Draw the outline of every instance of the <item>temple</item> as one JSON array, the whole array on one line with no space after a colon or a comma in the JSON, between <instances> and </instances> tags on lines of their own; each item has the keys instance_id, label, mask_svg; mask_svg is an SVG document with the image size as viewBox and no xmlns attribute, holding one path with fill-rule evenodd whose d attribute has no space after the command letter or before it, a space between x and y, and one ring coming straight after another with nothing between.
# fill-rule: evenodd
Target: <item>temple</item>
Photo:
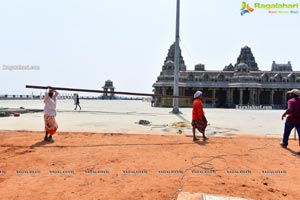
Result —
<instances>
[{"instance_id":1,"label":"temple","mask_svg":"<svg viewBox=\"0 0 300 200\"><path fill-rule=\"evenodd\" d=\"M102 87L104 91L103 96L100 98L105 99L115 99L114 93L110 93L113 92L114 92L115 88L113 85L113 82L111 80L107 80L106 82L105 80L105 85Z\"/></svg>"},{"instance_id":2,"label":"temple","mask_svg":"<svg viewBox=\"0 0 300 200\"><path fill-rule=\"evenodd\" d=\"M300 71L293 71L290 60L287 64L279 64L273 61L270 71L261 71L253 55L250 47L246 46L240 49L241 51L234 65L230 64L221 70L205 70L205 64L196 64L194 70L187 70L180 49L179 84L179 96L191 96L191 99L179 99L179 107L188 107L192 106L192 98L195 91L199 90L203 91L204 96L213 99L205 101L205 107L215 107L232 108L238 105L253 105L272 106L272 108L286 108L287 95L287 91L299 87L300 79ZM153 85L155 94L166 95L172 95L174 82L174 58L175 48L173 43L169 50L163 65L162 70L156 81ZM158 98L156 101L156 106L167 107L172 106L172 98Z\"/></svg>"}]
</instances>

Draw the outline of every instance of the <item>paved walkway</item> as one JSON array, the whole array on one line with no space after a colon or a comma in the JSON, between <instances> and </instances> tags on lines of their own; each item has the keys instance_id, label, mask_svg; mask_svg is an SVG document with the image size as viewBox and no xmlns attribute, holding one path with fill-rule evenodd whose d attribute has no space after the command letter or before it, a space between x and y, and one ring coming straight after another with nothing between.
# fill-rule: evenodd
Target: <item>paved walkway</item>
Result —
<instances>
[{"instance_id":1,"label":"paved walkway","mask_svg":"<svg viewBox=\"0 0 300 200\"><path fill-rule=\"evenodd\" d=\"M57 120L59 124L59 131L77 131L98 132L121 133L130 133L169 134L180 133L190 135L191 131L190 123L192 108L180 108L181 114L170 114L171 108L157 108L151 107L149 102L136 101L106 100L81 100L82 111L74 111L73 100L59 100L57 104ZM207 136L230 136L238 134L252 134L256 135L282 137L284 122L280 119L284 110L246 110L224 109L204 109L209 123L207 130ZM40 131L44 128L43 113L30 113L23 114L19 117L4 117L0 118L0 130L23 130ZM43 100L23 100L21 101L0 101L0 107L18 108L23 107L29 109L43 109ZM147 125L140 125L139 120L145 120L151 123Z\"/></svg>"}]
</instances>

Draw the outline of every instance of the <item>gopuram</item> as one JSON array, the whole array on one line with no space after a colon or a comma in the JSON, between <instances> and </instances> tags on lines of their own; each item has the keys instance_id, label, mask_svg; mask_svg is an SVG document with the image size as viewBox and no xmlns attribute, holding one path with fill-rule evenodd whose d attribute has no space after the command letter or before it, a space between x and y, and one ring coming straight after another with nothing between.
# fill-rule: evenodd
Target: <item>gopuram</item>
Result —
<instances>
[{"instance_id":1,"label":"gopuram","mask_svg":"<svg viewBox=\"0 0 300 200\"><path fill-rule=\"evenodd\" d=\"M300 71L293 71L290 60L287 64L279 64L273 61L270 71L261 71L258 66L252 53L250 47L246 46L240 49L241 51L234 65L230 64L221 70L206 70L204 64L195 65L194 70L187 70L185 63L180 50L179 79L179 96L190 96L190 99L179 99L179 107L192 107L193 93L198 90L203 91L203 96L214 99L205 101L205 107L233 108L237 105L241 106L245 105L266 106L272 106L272 108L286 108L287 95L287 91L296 88L300 88ZM155 94L166 95L173 95L174 79L174 62L175 46L173 43L169 50L157 80L153 85ZM158 98L154 106L168 107L172 106L172 98Z\"/></svg>"}]
</instances>

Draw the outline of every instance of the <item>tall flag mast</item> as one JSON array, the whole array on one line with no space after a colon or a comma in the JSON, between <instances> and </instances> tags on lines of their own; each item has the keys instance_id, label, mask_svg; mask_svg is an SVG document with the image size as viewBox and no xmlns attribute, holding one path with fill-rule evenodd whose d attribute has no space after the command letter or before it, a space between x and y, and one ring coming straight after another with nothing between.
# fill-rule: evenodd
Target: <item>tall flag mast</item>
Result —
<instances>
[{"instance_id":1,"label":"tall flag mast","mask_svg":"<svg viewBox=\"0 0 300 200\"><path fill-rule=\"evenodd\" d=\"M178 81L179 77L179 31L180 13L180 0L177 0L176 17L176 26L175 45L175 51L174 66L174 81L173 96L178 96L179 94ZM179 113L179 105L178 98L173 98L173 108L172 112L175 114Z\"/></svg>"}]
</instances>

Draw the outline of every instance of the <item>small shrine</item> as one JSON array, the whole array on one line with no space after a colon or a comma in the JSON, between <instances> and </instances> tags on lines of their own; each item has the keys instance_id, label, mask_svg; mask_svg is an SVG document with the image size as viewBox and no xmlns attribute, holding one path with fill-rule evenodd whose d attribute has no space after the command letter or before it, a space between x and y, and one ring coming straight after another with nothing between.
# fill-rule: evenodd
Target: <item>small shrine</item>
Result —
<instances>
[{"instance_id":1,"label":"small shrine","mask_svg":"<svg viewBox=\"0 0 300 200\"><path fill-rule=\"evenodd\" d=\"M111 80L107 80L106 82L105 80L105 85L102 87L104 91L102 98L107 99L115 99L114 93L110 93L113 92L114 92L115 88L113 85L113 82Z\"/></svg>"}]
</instances>

